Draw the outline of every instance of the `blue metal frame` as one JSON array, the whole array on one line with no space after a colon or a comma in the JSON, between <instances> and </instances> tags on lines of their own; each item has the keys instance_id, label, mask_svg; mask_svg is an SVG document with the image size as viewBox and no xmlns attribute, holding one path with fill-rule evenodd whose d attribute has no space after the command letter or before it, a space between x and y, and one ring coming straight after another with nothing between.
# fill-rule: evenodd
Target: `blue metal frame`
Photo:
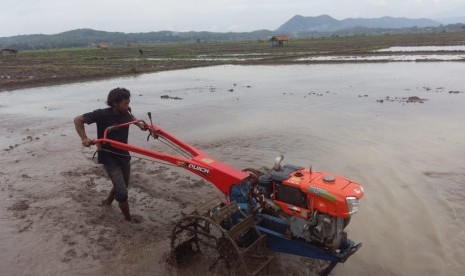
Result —
<instances>
[{"instance_id":1,"label":"blue metal frame","mask_svg":"<svg viewBox=\"0 0 465 276\"><path fill-rule=\"evenodd\" d=\"M267 235L267 248L273 251L290 254L334 262L345 262L347 258L357 251L360 248L361 244L355 245L354 241L348 240L340 247L339 252L333 252L326 251L322 248L309 242L301 240L293 239L287 236L286 233L280 233L278 228L281 226L289 227L286 222L279 218L263 214L259 215L260 220L256 225L257 229L262 233ZM265 227L260 225L269 222L279 227Z\"/></svg>"}]
</instances>

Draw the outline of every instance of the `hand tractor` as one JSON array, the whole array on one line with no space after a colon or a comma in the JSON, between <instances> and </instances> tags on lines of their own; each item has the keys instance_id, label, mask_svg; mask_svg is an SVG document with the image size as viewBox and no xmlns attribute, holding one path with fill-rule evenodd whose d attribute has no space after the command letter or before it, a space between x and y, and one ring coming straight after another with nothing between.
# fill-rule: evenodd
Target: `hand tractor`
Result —
<instances>
[{"instance_id":1,"label":"hand tractor","mask_svg":"<svg viewBox=\"0 0 465 276\"><path fill-rule=\"evenodd\" d=\"M154 125L149 111L150 125L141 120L110 127L106 129L103 138L94 140L95 144L106 144L112 147L136 153L186 169L213 184L224 194L225 198L209 198L198 201L195 205L185 208L182 212L183 217L176 223L171 235L171 251L168 259L175 264L185 263L195 255L211 252L215 255L210 263L204 265L212 268L222 261L227 266L254 276L266 268L272 260L268 250L326 261L327 266L318 273L326 275L339 263L343 263L363 245L351 241L344 230L353 215L359 211L359 202L364 194L362 186L351 180L339 176L294 165L282 165L283 155L278 156L271 169L250 169L238 170L217 161L194 147L183 142L164 130ZM159 152L149 149L108 139L106 134L115 128L126 128L133 124L142 124L150 132L147 141L152 137L172 146L181 155L177 156Z\"/></svg>"}]
</instances>

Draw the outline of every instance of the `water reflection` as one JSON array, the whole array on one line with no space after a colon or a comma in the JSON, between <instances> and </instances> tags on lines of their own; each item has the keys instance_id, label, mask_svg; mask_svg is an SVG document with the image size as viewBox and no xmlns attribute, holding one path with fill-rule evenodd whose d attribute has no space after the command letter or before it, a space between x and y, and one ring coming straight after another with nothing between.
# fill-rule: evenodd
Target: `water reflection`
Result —
<instances>
[{"instance_id":1,"label":"water reflection","mask_svg":"<svg viewBox=\"0 0 465 276\"><path fill-rule=\"evenodd\" d=\"M303 58L296 59L295 61L349 61L373 61L371 62L387 61L391 62L398 61L402 62L421 61L456 61L465 60L465 54L463 55L395 55L391 56L387 55L373 56L319 56Z\"/></svg>"},{"instance_id":2,"label":"water reflection","mask_svg":"<svg viewBox=\"0 0 465 276\"><path fill-rule=\"evenodd\" d=\"M406 52L427 51L465 51L465 45L457 45L453 46L399 46L378 50L378 52Z\"/></svg>"}]
</instances>

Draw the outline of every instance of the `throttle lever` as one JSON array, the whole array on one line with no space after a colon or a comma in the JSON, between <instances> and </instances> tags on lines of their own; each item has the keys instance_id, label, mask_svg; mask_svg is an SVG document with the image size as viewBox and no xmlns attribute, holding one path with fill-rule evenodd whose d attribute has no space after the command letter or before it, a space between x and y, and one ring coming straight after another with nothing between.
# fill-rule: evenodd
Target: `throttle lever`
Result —
<instances>
[{"instance_id":1,"label":"throttle lever","mask_svg":"<svg viewBox=\"0 0 465 276\"><path fill-rule=\"evenodd\" d=\"M154 134L153 132L149 130L150 133L149 134L147 137L147 141L149 141L150 136L152 136L155 138L153 139L158 139L158 135ZM149 118L152 129L153 127L152 115L151 112L148 112L147 114Z\"/></svg>"},{"instance_id":2,"label":"throttle lever","mask_svg":"<svg viewBox=\"0 0 465 276\"><path fill-rule=\"evenodd\" d=\"M147 113L152 127L153 127L152 116L151 117L151 112L149 112Z\"/></svg>"}]
</instances>

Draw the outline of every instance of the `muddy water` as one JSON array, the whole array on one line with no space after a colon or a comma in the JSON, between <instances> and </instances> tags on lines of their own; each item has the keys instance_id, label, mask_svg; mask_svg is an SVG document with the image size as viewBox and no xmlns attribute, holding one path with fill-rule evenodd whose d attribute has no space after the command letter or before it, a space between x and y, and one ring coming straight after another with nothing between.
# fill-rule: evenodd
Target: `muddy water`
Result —
<instances>
[{"instance_id":1,"label":"muddy water","mask_svg":"<svg viewBox=\"0 0 465 276\"><path fill-rule=\"evenodd\" d=\"M169 248L168 235L182 208L209 194L217 192L211 185L174 168L134 158L130 205L134 213L142 219L141 224L125 224L115 205L109 209L96 206L109 190L108 181L99 166L89 161L93 151L81 149L71 121L75 115L104 106L105 96L112 87L121 86L131 89L133 114L146 120L145 112L152 111L155 123L221 161L237 168L270 166L277 154L284 153L285 162L336 173L360 182L366 190L361 211L354 216L348 228L349 238L365 245L344 264L335 268L334 275L462 275L465 271L465 164L465 98L464 63L387 63L383 64L362 64L291 66L222 66L143 75L134 77L0 93L1 150L0 169L1 192L0 208L0 267L9 274L109 274L113 273L185 275L189 272L168 267L163 263L163 254ZM304 275L308 272L303 259L276 254L277 262L271 267L274 274ZM131 142L145 146L145 134L132 129ZM183 99L160 99L163 94ZM422 99L412 102L406 99L415 96Z\"/></svg>"}]
</instances>

